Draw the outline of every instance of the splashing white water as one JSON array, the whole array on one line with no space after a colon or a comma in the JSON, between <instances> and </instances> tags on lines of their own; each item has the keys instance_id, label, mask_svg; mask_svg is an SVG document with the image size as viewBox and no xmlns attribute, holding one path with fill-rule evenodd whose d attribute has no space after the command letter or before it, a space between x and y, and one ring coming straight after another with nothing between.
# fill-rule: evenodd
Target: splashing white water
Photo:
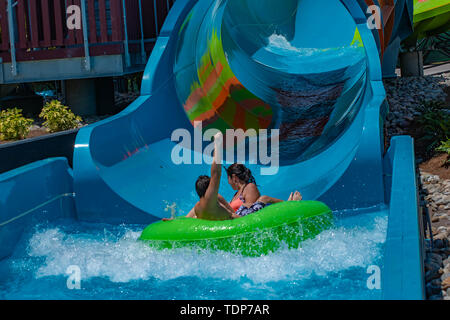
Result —
<instances>
[{"instance_id":1,"label":"splashing white water","mask_svg":"<svg viewBox=\"0 0 450 320\"><path fill-rule=\"evenodd\" d=\"M346 227L342 226L323 232L316 238L304 242L301 248L295 250L283 249L265 256L257 257L245 257L224 252L201 252L189 249L182 249L158 251L137 240L141 232L126 230L123 236L117 236L105 230L103 235L88 233L67 234L57 227L35 233L29 242L28 253L31 257L44 257L45 261L36 271L36 278L65 275L68 266L75 265L80 266L82 279L85 280L96 277L108 278L112 282L127 282L135 280L147 280L152 278L164 281L189 276L230 280L248 279L257 284L283 280L301 280L309 277L314 273L320 276L349 269L353 267L367 267L375 262L382 254L382 245L385 240L387 225L387 217L376 216L362 226Z\"/></svg>"},{"instance_id":2,"label":"splashing white water","mask_svg":"<svg viewBox=\"0 0 450 320\"><path fill-rule=\"evenodd\" d=\"M319 51L321 51L320 50L313 48L299 48L292 46L292 44L287 40L285 36L277 34L273 34L268 38L269 42L267 48L270 52L275 50L275 54L279 52L279 50L290 52L292 52L306 56L310 56Z\"/></svg>"},{"instance_id":3,"label":"splashing white water","mask_svg":"<svg viewBox=\"0 0 450 320\"><path fill-rule=\"evenodd\" d=\"M272 34L268 39L268 44L264 49L274 54L283 56L286 59L290 58L295 60L288 60L287 64L293 64L300 59L305 63L309 61L326 62L329 64L344 63L348 64L354 62L356 63L365 57L364 49L356 44L352 45L338 47L326 48L294 47L291 42L287 40L285 36L277 34ZM344 59L344 62L340 59ZM312 66L316 68L318 66Z\"/></svg>"}]
</instances>

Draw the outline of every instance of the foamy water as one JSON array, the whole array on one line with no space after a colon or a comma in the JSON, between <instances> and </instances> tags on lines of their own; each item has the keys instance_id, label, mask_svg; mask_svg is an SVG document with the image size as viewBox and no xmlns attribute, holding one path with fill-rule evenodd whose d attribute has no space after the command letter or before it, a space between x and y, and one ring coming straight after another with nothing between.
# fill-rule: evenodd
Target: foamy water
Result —
<instances>
[{"instance_id":1,"label":"foamy water","mask_svg":"<svg viewBox=\"0 0 450 320\"><path fill-rule=\"evenodd\" d=\"M318 279L326 284L329 280L333 285L329 289L337 288L349 281L367 278L366 271L369 266L380 262L387 226L387 217L383 214L367 214L362 217L345 218L335 228L322 232L318 237L304 242L301 248L294 250L285 248L265 256L257 257L246 257L225 252L200 251L188 249L165 250L161 251L151 248L144 243L137 240L141 232L128 226L123 226L111 229L99 227L86 230L81 226L41 227L25 242L26 251L17 253L10 261L12 273L22 274L25 269L32 273L32 278L40 282L58 278L62 285L67 277L66 271L68 267L74 265L80 267L82 283L102 280L105 286L132 286L140 294L145 294L144 288L153 283L152 291L157 290L160 285L164 290L164 298L172 299L178 288L172 286L173 281L192 288L186 291L198 291L194 298L217 298L217 292L225 294L219 298L244 298L253 292L257 298L278 298L286 293L286 285L290 286L294 299L298 295L303 295L302 290L313 285L309 279ZM230 290L238 296L227 296L224 289ZM362 288L366 285L361 281L355 286ZM338 279L347 274L348 278ZM317 294L311 291L307 294ZM29 283L24 287L33 285Z\"/></svg>"},{"instance_id":2,"label":"foamy water","mask_svg":"<svg viewBox=\"0 0 450 320\"><path fill-rule=\"evenodd\" d=\"M281 52L278 50L282 50L288 52L300 54L306 56L310 56L321 51L321 50L314 48L298 48L293 46L285 37L285 36L277 34L273 34L267 39L269 40L268 45L266 48L270 51L277 53Z\"/></svg>"},{"instance_id":3,"label":"foamy water","mask_svg":"<svg viewBox=\"0 0 450 320\"><path fill-rule=\"evenodd\" d=\"M297 47L292 44L285 36L278 34L272 34L267 40L267 46L256 52L253 58L263 64L278 68L280 68L291 73L302 74L325 72L356 66L358 70L363 70L365 65L365 49L357 44L338 47L326 48L319 48ZM268 55L261 54L265 51L272 55Z\"/></svg>"},{"instance_id":4,"label":"foamy water","mask_svg":"<svg viewBox=\"0 0 450 320\"><path fill-rule=\"evenodd\" d=\"M123 235L117 236L105 230L101 239L99 234L69 234L57 228L53 228L36 232L29 241L29 255L33 257L45 257L45 262L36 272L37 277L64 275L68 266L75 265L80 266L84 280L94 277L106 277L115 282L128 282L132 280L146 280L150 278L165 280L186 276L193 276L234 280L244 277L260 283L275 281L306 278L313 272L319 275L324 275L329 272L337 272L353 267L362 267L370 265L379 255L378 245L385 241L387 218L376 217L372 228L357 226L349 229L343 226L323 232L315 239L306 240L298 250L282 249L266 256L256 257L246 257L224 252L209 252L186 249L167 250L161 251L151 248L144 243L137 240L140 235L138 231L126 230Z\"/></svg>"}]
</instances>

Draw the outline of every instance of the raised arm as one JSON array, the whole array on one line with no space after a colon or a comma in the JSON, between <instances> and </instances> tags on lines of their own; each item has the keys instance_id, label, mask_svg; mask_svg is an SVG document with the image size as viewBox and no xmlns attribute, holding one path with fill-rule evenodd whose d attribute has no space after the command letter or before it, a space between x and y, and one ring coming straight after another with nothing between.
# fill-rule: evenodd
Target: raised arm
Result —
<instances>
[{"instance_id":1,"label":"raised arm","mask_svg":"<svg viewBox=\"0 0 450 320\"><path fill-rule=\"evenodd\" d=\"M215 145L213 162L211 166L211 177L209 186L205 194L205 198L208 203L216 203L218 199L218 193L219 189L222 170L221 163L221 149L223 145L223 136L221 132L220 132L214 136L214 143Z\"/></svg>"}]
</instances>

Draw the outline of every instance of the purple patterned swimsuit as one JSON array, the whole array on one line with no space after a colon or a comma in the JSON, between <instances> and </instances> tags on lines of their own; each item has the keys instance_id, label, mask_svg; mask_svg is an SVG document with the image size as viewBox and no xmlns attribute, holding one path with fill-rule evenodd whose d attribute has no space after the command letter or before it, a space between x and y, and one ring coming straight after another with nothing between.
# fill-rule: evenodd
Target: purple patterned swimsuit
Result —
<instances>
[{"instance_id":1,"label":"purple patterned swimsuit","mask_svg":"<svg viewBox=\"0 0 450 320\"><path fill-rule=\"evenodd\" d=\"M239 208L236 212L236 214L242 217L243 217L256 212L262 209L267 206L265 203L258 201L257 201L249 207L242 205ZM245 199L243 198L242 193L241 194L239 197L240 200L244 203L245 203Z\"/></svg>"},{"instance_id":2,"label":"purple patterned swimsuit","mask_svg":"<svg viewBox=\"0 0 450 320\"><path fill-rule=\"evenodd\" d=\"M261 202L257 201L259 202L256 202L248 208L243 205L236 211L236 214L242 217L243 217L256 212L262 209L267 206L265 203Z\"/></svg>"}]
</instances>

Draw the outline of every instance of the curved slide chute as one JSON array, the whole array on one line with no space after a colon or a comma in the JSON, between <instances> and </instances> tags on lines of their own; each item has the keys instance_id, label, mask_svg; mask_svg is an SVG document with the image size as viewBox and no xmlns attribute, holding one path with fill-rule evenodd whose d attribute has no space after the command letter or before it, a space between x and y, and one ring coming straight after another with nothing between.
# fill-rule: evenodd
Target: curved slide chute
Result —
<instances>
[{"instance_id":1,"label":"curved slide chute","mask_svg":"<svg viewBox=\"0 0 450 320\"><path fill-rule=\"evenodd\" d=\"M74 159L74 173L77 210L80 220L124 223L148 223L174 213L187 213L196 200L194 184L198 175L209 173L209 167L202 155L202 134L213 128L221 130L237 129L269 132L269 142L274 137L279 138L279 166L271 176L266 174L275 161L267 163L258 158L247 157L262 192L283 199L293 190L300 190L306 199L324 201L334 210L376 206L384 203L383 168L382 157L384 150L382 127L387 108L381 76L381 68L386 52L394 39L404 38L411 29L411 1L294 0L178 0L166 20L145 71L140 97L123 112L106 120L82 129L77 137ZM380 6L381 29L370 29L367 23L369 8L374 5ZM189 133L194 142L180 145L170 140L176 130ZM174 149L189 160L181 164L174 160ZM232 195L225 178L220 191L226 196Z\"/></svg>"}]
</instances>

